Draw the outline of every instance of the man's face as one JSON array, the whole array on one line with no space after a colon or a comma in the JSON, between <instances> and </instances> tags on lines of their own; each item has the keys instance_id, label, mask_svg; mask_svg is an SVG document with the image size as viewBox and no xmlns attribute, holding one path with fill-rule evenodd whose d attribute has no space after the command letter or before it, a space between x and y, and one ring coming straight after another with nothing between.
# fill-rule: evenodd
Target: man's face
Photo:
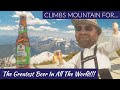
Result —
<instances>
[{"instance_id":1,"label":"man's face","mask_svg":"<svg viewBox=\"0 0 120 90\"><path fill-rule=\"evenodd\" d=\"M95 44L97 42L98 38L97 28L92 25L88 24L78 24L80 25L76 25L75 28L75 34L76 40L81 48L89 48Z\"/></svg>"}]
</instances>

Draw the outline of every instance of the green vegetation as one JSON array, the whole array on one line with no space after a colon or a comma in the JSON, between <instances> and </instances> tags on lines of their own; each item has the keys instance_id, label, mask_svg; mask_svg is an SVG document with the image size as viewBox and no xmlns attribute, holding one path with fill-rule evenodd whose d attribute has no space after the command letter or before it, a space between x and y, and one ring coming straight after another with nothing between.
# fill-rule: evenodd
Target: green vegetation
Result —
<instances>
[{"instance_id":1,"label":"green vegetation","mask_svg":"<svg viewBox=\"0 0 120 90\"><path fill-rule=\"evenodd\" d=\"M117 51L116 51L119 56L120 56L120 49Z\"/></svg>"},{"instance_id":2,"label":"green vegetation","mask_svg":"<svg viewBox=\"0 0 120 90\"><path fill-rule=\"evenodd\" d=\"M45 65L52 64L52 60L48 61L45 61L39 64L40 65Z\"/></svg>"},{"instance_id":3,"label":"green vegetation","mask_svg":"<svg viewBox=\"0 0 120 90\"><path fill-rule=\"evenodd\" d=\"M73 52L75 53L69 53L69 55L65 57L62 58L66 61L70 61L68 60L72 59L72 57L76 55L78 52Z\"/></svg>"}]
</instances>

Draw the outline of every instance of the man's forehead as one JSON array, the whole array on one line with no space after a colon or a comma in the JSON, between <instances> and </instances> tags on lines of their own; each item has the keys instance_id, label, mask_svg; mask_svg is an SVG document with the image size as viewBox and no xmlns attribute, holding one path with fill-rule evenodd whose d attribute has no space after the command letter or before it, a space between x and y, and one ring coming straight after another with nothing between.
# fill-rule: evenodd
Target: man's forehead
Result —
<instances>
[{"instance_id":1,"label":"man's forehead","mask_svg":"<svg viewBox=\"0 0 120 90\"><path fill-rule=\"evenodd\" d=\"M76 25L74 26L94 26L92 24L88 23L80 23Z\"/></svg>"}]
</instances>

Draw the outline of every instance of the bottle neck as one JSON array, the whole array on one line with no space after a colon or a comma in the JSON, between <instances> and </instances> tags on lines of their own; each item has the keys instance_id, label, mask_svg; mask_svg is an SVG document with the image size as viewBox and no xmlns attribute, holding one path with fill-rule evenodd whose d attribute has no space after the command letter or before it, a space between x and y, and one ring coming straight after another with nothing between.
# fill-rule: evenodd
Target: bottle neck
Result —
<instances>
[{"instance_id":1,"label":"bottle neck","mask_svg":"<svg viewBox=\"0 0 120 90\"><path fill-rule=\"evenodd\" d=\"M27 35L27 26L26 21L26 17L22 16L20 17L19 30L18 34L20 35L21 34Z\"/></svg>"},{"instance_id":2,"label":"bottle neck","mask_svg":"<svg viewBox=\"0 0 120 90\"><path fill-rule=\"evenodd\" d=\"M24 17L20 17L20 25L24 26L22 27L27 27L26 18Z\"/></svg>"},{"instance_id":3,"label":"bottle neck","mask_svg":"<svg viewBox=\"0 0 120 90\"><path fill-rule=\"evenodd\" d=\"M19 29L18 34L21 35L22 34L23 35L27 35L27 28L22 26L21 24L19 27Z\"/></svg>"}]
</instances>

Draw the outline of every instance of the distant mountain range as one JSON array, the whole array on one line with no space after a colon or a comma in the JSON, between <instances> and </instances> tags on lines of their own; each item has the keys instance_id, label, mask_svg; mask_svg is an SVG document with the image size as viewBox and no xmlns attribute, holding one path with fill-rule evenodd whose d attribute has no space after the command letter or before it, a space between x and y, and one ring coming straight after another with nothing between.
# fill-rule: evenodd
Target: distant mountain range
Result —
<instances>
[{"instance_id":1,"label":"distant mountain range","mask_svg":"<svg viewBox=\"0 0 120 90\"><path fill-rule=\"evenodd\" d=\"M66 55L70 53L71 52L79 52L81 50L77 44L77 42L75 40L62 38L45 37L34 36L31 36L30 38L29 36L31 48L31 57L35 55L37 55L43 52L47 51L52 53L56 50L62 50L62 53ZM18 36L6 36L2 35L4 36L0 36L0 58L8 57L14 54L15 54L15 44L17 37ZM106 36L102 33L99 38L98 43L104 42L109 40L110 37L108 36Z\"/></svg>"},{"instance_id":2,"label":"distant mountain range","mask_svg":"<svg viewBox=\"0 0 120 90\"><path fill-rule=\"evenodd\" d=\"M0 35L0 45L7 45L14 44L16 42L17 36L11 36L7 35L9 36L5 35Z\"/></svg>"},{"instance_id":3,"label":"distant mountain range","mask_svg":"<svg viewBox=\"0 0 120 90\"><path fill-rule=\"evenodd\" d=\"M62 50L62 53L65 54L69 54L71 52L79 52L80 50L80 49L77 44L75 40L66 40L63 38L57 38L49 37L45 37L31 36L33 37L29 37L30 41L31 49L31 56L33 56L41 53L45 51L51 52L52 53L56 50L60 50L58 49ZM2 58L10 56L14 54L15 54L15 44L17 37L15 36L0 36L0 58Z\"/></svg>"},{"instance_id":4,"label":"distant mountain range","mask_svg":"<svg viewBox=\"0 0 120 90\"><path fill-rule=\"evenodd\" d=\"M69 39L59 38L47 37L31 36L33 37L29 37L30 41L31 49L31 64L35 63L38 64L36 63L41 63L45 61L52 60L53 56L53 52L56 50L62 50L63 55L67 55L71 52L79 52L80 50L79 46L78 46L76 41L71 39L67 40ZM11 62L14 62L15 64L15 57L14 59L15 51L15 42L17 37L15 36L0 36L0 60L2 60L2 58L6 58L10 57ZM104 34L101 34L99 38L98 43L104 42L109 40L111 38L109 37L104 36ZM109 55L110 58L114 58L119 57L116 52L113 53Z\"/></svg>"},{"instance_id":5,"label":"distant mountain range","mask_svg":"<svg viewBox=\"0 0 120 90\"><path fill-rule=\"evenodd\" d=\"M3 45L0 45L0 58L3 58L8 57L14 54L15 52L15 44L7 44Z\"/></svg>"},{"instance_id":6,"label":"distant mountain range","mask_svg":"<svg viewBox=\"0 0 120 90\"><path fill-rule=\"evenodd\" d=\"M31 43L32 55L38 54L45 51L48 51L53 53L55 50L61 50L63 54L67 54L71 52L76 52L80 51L80 49L75 40L66 40L62 38L58 38L48 37L38 38L40 37L33 37L30 39Z\"/></svg>"},{"instance_id":7,"label":"distant mountain range","mask_svg":"<svg viewBox=\"0 0 120 90\"><path fill-rule=\"evenodd\" d=\"M38 64L43 62L52 60L53 56L53 53L46 51L44 52L40 53L42 54L34 55L35 56L31 57L30 62L30 64Z\"/></svg>"}]
</instances>

